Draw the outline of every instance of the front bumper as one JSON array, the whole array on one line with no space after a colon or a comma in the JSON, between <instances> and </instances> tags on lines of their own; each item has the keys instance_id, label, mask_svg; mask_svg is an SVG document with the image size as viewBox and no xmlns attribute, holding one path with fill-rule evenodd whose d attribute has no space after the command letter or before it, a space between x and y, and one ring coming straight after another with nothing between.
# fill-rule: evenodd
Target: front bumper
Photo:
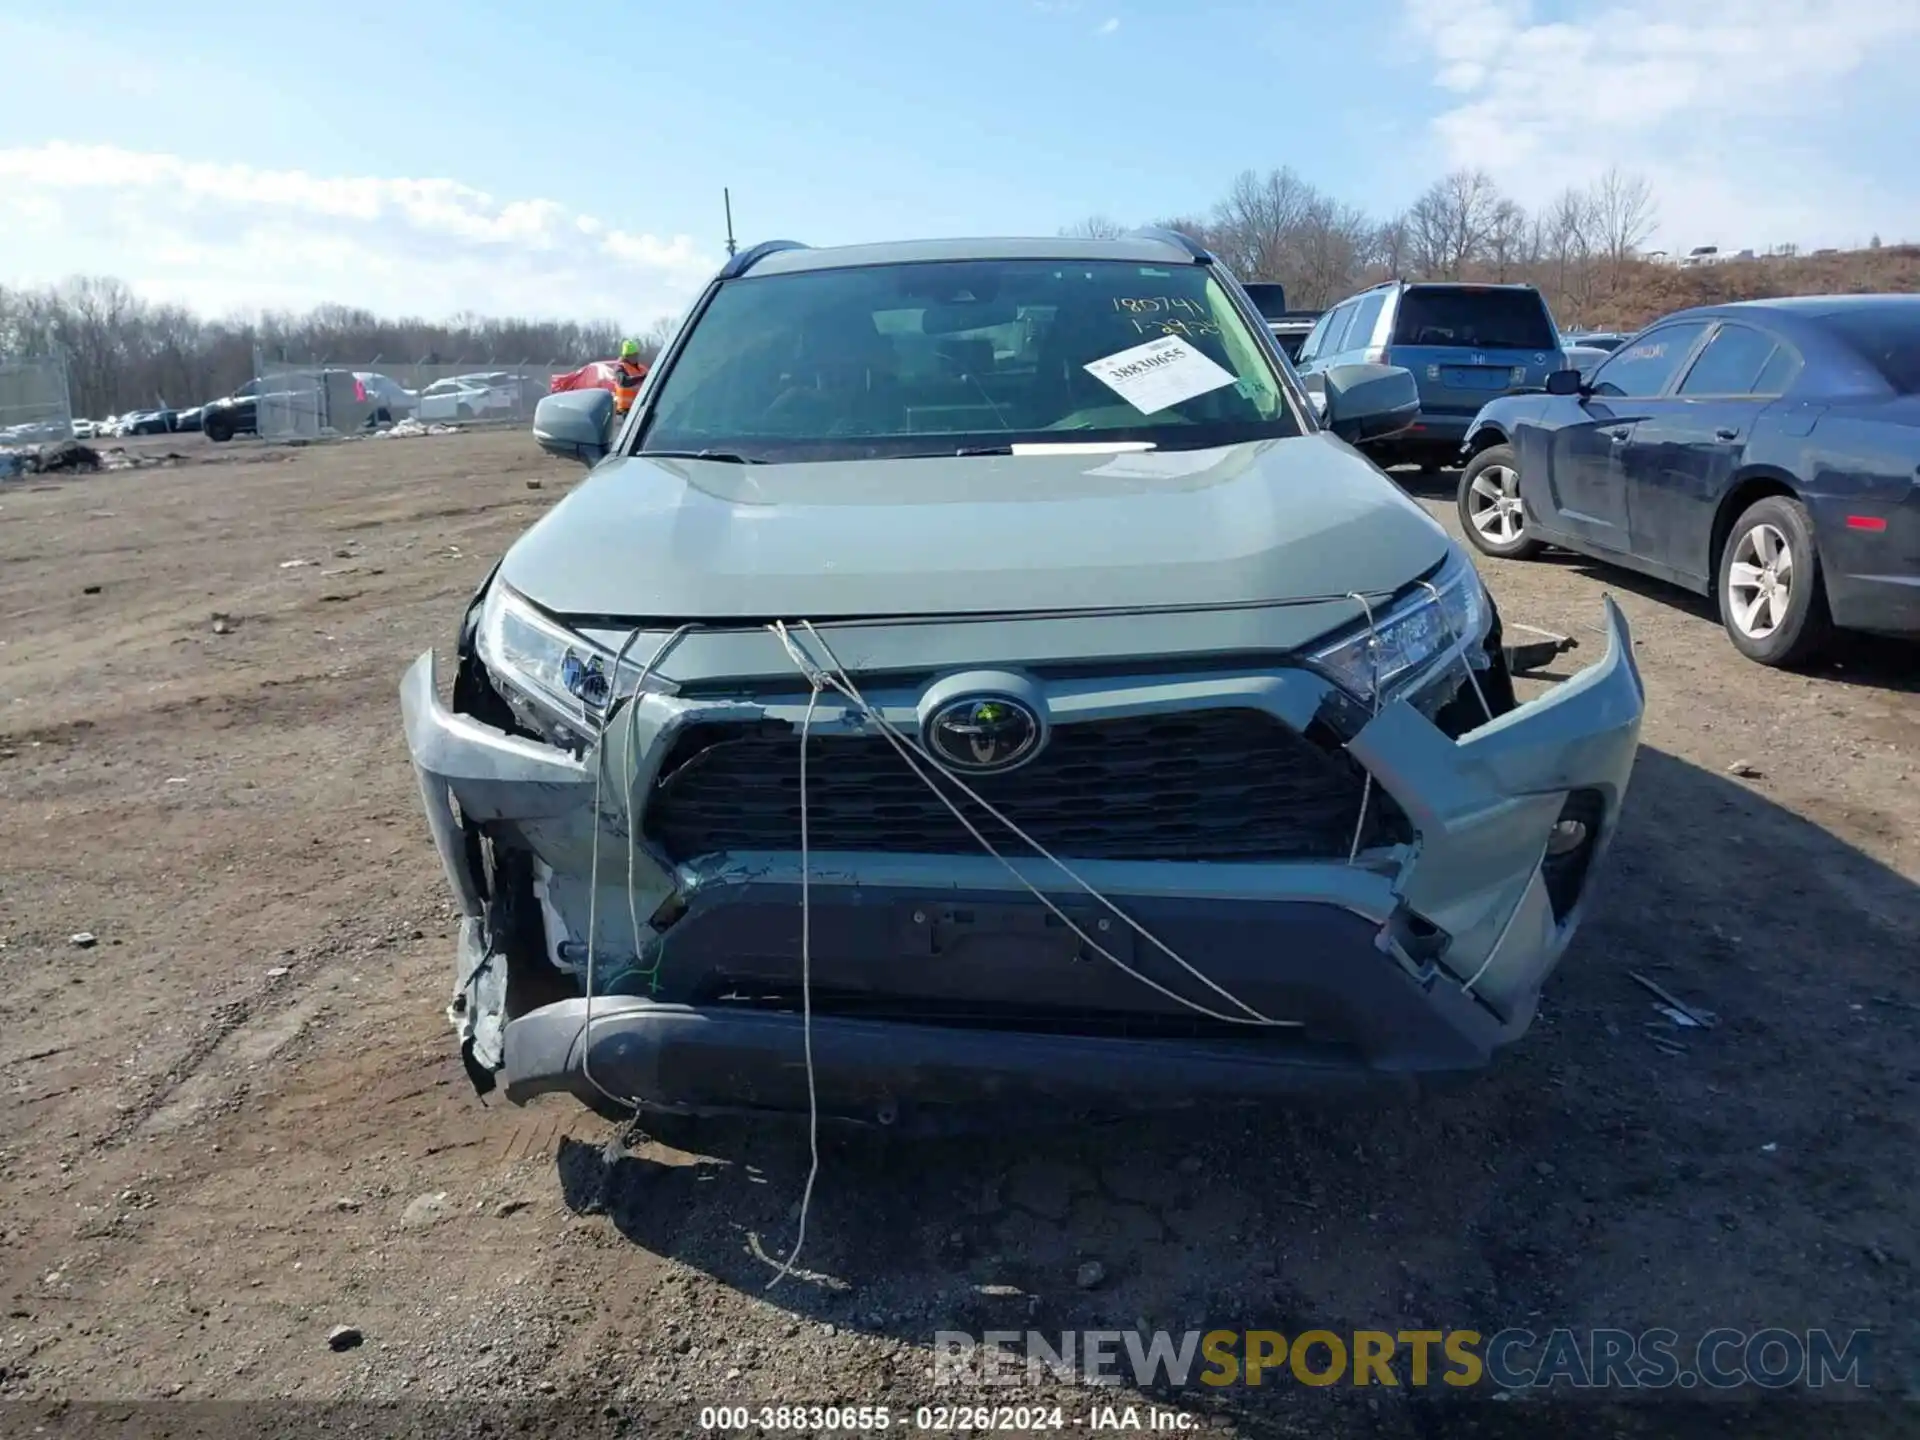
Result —
<instances>
[{"instance_id":1,"label":"front bumper","mask_svg":"<svg viewBox=\"0 0 1920 1440\"><path fill-rule=\"evenodd\" d=\"M1539 698L1453 740L1403 700L1388 705L1351 739L1349 751L1406 812L1417 838L1342 862L1230 863L1086 861L1075 872L1202 973L1284 1027L1226 1025L1147 988L1076 940L991 856L815 853L810 877L814 1079L823 1113L867 1121L1000 1099L1133 1106L1266 1097L1351 1084L1470 1073L1522 1032L1586 905L1586 885L1553 887L1544 864L1550 832L1574 795L1592 807L1587 875L1611 841L1634 757L1645 699L1623 616L1608 600L1604 657ZM515 1102L552 1090L690 1110L788 1110L807 1104L798 990L801 871L797 853L730 853L675 866L627 832L626 781L644 796L661 757L684 724L799 720L805 695L752 701L647 694L633 720L608 730L605 755L575 756L449 711L436 697L431 653L411 667L401 687L406 731L430 827L463 916L453 1012L476 1078L498 1076ZM1261 708L1302 729L1327 693L1320 677L1292 670L1241 675L1068 681L1049 700L1057 723L1173 703ZM1040 861L1014 867L1137 972L1215 1011L1233 1009ZM539 912L535 953L515 953L508 895L488 892L502 852L528 856ZM515 965L566 979L575 996L527 1006L513 997ZM590 1027L585 989L588 914L595 929ZM861 723L824 709L815 726ZM595 765L609 775L595 818Z\"/></svg>"}]
</instances>

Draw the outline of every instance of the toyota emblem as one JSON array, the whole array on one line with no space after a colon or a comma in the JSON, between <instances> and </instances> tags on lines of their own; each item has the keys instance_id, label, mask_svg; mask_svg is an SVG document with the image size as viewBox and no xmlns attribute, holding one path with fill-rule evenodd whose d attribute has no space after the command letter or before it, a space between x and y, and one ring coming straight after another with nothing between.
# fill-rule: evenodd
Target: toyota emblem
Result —
<instances>
[{"instance_id":1,"label":"toyota emblem","mask_svg":"<svg viewBox=\"0 0 1920 1440\"><path fill-rule=\"evenodd\" d=\"M1043 731L1038 715L1026 704L1005 696L972 696L944 703L928 719L926 742L932 753L952 769L972 773L987 773L1009 770L1029 760L1038 749Z\"/></svg>"}]
</instances>

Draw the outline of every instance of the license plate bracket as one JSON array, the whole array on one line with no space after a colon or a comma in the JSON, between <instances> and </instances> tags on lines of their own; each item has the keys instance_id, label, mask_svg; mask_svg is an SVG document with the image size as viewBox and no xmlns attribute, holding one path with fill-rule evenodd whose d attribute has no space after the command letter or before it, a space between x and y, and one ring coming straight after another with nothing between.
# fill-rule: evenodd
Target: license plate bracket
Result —
<instances>
[{"instance_id":1,"label":"license plate bracket","mask_svg":"<svg viewBox=\"0 0 1920 1440\"><path fill-rule=\"evenodd\" d=\"M1057 915L1038 903L976 903L945 900L905 903L897 907L895 927L905 951L920 957L955 959L968 950L984 947L1003 952L1025 951L1041 962L1097 959L1100 955ZM1055 902L1078 929L1113 957L1132 963L1136 933L1126 922L1102 905L1084 902L1070 904Z\"/></svg>"}]
</instances>

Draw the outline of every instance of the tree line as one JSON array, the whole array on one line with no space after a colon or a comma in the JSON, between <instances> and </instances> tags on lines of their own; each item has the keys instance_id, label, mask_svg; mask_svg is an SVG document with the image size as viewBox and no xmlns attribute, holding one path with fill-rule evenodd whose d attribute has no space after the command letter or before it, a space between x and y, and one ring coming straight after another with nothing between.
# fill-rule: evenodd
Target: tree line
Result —
<instances>
[{"instance_id":1,"label":"tree line","mask_svg":"<svg viewBox=\"0 0 1920 1440\"><path fill-rule=\"evenodd\" d=\"M1292 308L1323 309L1359 289L1385 279L1526 281L1541 287L1562 324L1587 321L1617 295L1637 267L1640 250L1655 228L1659 211L1646 178L1614 168L1586 186L1570 186L1545 206L1531 212L1503 192L1483 169L1459 169L1437 180L1406 209L1381 220L1316 188L1288 166L1266 172L1243 171L1209 212L1150 222L1191 235L1221 257L1240 278L1282 281ZM1122 234L1130 227L1107 216L1093 216L1061 233L1094 237Z\"/></svg>"},{"instance_id":2,"label":"tree line","mask_svg":"<svg viewBox=\"0 0 1920 1440\"><path fill-rule=\"evenodd\" d=\"M1920 289L1914 247L1896 246L1791 261L1792 247L1779 247L1765 267L1731 265L1682 270L1647 263L1640 252L1658 222L1656 198L1644 177L1615 168L1529 212L1480 169L1459 169L1437 180L1407 208L1382 220L1317 188L1289 167L1241 173L1210 211L1150 222L1194 235L1244 279L1280 280L1295 308L1321 309L1372 283L1389 278L1531 282L1541 288L1561 324L1634 328L1679 306L1807 290ZM538 321L462 314L445 321L382 317L365 310L329 304L307 312L208 320L181 306L145 301L117 278L80 277L43 289L0 289L0 357L60 353L67 359L71 405L76 415L99 416L157 404L192 404L229 393L254 373L255 356L294 362L571 365L614 354L623 333L612 321ZM1132 227L1104 215L1064 228L1062 235L1114 236ZM649 360L672 329L672 320L660 320L640 337Z\"/></svg>"},{"instance_id":3,"label":"tree line","mask_svg":"<svg viewBox=\"0 0 1920 1440\"><path fill-rule=\"evenodd\" d=\"M624 334L615 322L540 321L461 314L444 321L382 317L358 308L326 304L304 314L269 313L247 318L207 319L182 306L145 301L120 280L107 277L80 277L39 289L0 289L0 356L64 355L67 363L70 404L74 415L98 417L143 407L192 405L227 394L254 375L256 352L269 361L324 362L358 365L413 363L577 364L614 355Z\"/></svg>"}]
</instances>

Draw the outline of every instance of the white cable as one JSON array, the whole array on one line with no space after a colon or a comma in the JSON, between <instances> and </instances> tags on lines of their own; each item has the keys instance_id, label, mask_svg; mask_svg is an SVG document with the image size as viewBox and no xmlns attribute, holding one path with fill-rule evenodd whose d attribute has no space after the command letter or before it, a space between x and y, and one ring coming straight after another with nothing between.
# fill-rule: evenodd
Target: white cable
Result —
<instances>
[{"instance_id":1,"label":"white cable","mask_svg":"<svg viewBox=\"0 0 1920 1440\"><path fill-rule=\"evenodd\" d=\"M1379 640L1373 609L1367 597L1359 592L1349 592L1348 598L1358 601L1362 606L1368 626L1368 649L1371 662L1371 684L1370 689L1373 718L1378 717L1381 707ZM1370 768L1362 765L1364 779L1359 811L1347 861L1349 866L1355 864L1360 850L1371 798L1372 775Z\"/></svg>"},{"instance_id":2,"label":"white cable","mask_svg":"<svg viewBox=\"0 0 1920 1440\"><path fill-rule=\"evenodd\" d=\"M640 687L668 650L694 627L686 623L672 633L657 650L637 679L633 697L628 706L624 754L628 767L628 781L625 787L627 904L636 957L640 956L640 925L637 915L635 865L639 824L636 798L637 786L634 782L634 758L637 748ZM651 989L657 990L657 976L663 954L656 952L653 963ZM662 953L666 942L664 934L659 938Z\"/></svg>"},{"instance_id":3,"label":"white cable","mask_svg":"<svg viewBox=\"0 0 1920 1440\"><path fill-rule=\"evenodd\" d=\"M790 1273L804 1245L810 1203L819 1169L818 1124L819 1114L812 1042L811 977L810 848L807 755L811 726L822 686L813 681L801 728L799 768L801 868L801 947L804 1061L807 1082L810 1164L800 1203L797 1230L793 1246L766 1287L769 1291Z\"/></svg>"},{"instance_id":4,"label":"white cable","mask_svg":"<svg viewBox=\"0 0 1920 1440\"><path fill-rule=\"evenodd\" d=\"M1071 931L1111 963L1150 988L1206 1016L1228 1023L1297 1027L1303 1022L1270 1019L1204 974L1038 842L925 749L914 737L904 735L865 699L837 659L830 646L807 622L802 622L833 662L839 678L828 681L850 698L879 726L883 735L915 775L936 795L973 838ZM1247 1018L1222 1014L1194 1002L1146 977L1106 950L1020 873L931 779L916 760L916 755L1020 840L1202 984L1245 1012Z\"/></svg>"},{"instance_id":5,"label":"white cable","mask_svg":"<svg viewBox=\"0 0 1920 1440\"><path fill-rule=\"evenodd\" d=\"M1461 647L1461 640L1446 609L1436 586L1430 581L1421 581L1420 585L1430 593L1440 610L1450 646ZM1480 703L1487 720L1495 718L1471 662L1466 656L1465 649L1461 648L1458 652L1468 680Z\"/></svg>"},{"instance_id":6,"label":"white cable","mask_svg":"<svg viewBox=\"0 0 1920 1440\"><path fill-rule=\"evenodd\" d=\"M586 1004L581 1037L583 1074L590 1084L612 1103L632 1107L638 1113L639 1105L635 1098L615 1095L592 1074L591 1061L597 928L598 862L606 756L606 740L611 728L608 717L602 717L595 740L595 774L593 826L590 848L589 894L586 970ZM631 711L638 708L646 681L667 651L694 627L685 624L663 640L640 671L628 702ZM617 690L620 668L641 632L638 628L631 632L616 654L609 675L609 686ZM626 757L629 768L627 804L628 840L631 847L633 826L632 759L630 752ZM631 848L629 852L629 907L632 911ZM637 950L639 943L637 922L633 939Z\"/></svg>"},{"instance_id":7,"label":"white cable","mask_svg":"<svg viewBox=\"0 0 1920 1440\"><path fill-rule=\"evenodd\" d=\"M1212 980L1139 923L965 783L911 737L904 736L860 692L828 644L808 620L800 624L825 653L835 673L829 674L801 650L781 621L771 627L809 684L830 686L850 700L879 731L913 773L959 821L970 835L1081 941L1114 966L1152 990L1200 1014L1225 1023L1297 1028L1302 1022L1269 1018ZM916 754L1014 835L1207 988L1247 1013L1242 1016L1221 1013L1187 998L1149 978L1108 951L1032 883L983 834L915 760Z\"/></svg>"}]
</instances>

